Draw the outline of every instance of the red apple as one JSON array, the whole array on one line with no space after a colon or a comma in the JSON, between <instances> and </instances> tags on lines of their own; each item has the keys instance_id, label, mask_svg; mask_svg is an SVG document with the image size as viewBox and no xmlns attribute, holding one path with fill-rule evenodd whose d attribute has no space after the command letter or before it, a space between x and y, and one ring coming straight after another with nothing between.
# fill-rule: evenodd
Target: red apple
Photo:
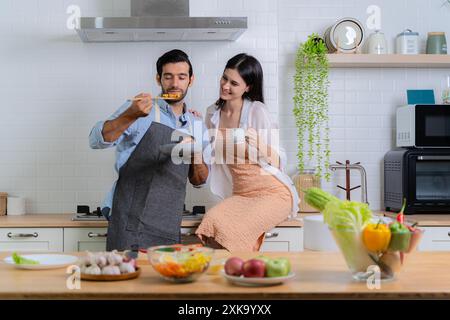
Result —
<instances>
[{"instance_id":1,"label":"red apple","mask_svg":"<svg viewBox=\"0 0 450 320\"><path fill-rule=\"evenodd\" d=\"M240 276L242 273L242 267L244 263L244 262L241 258L237 257L232 257L226 260L224 267L225 273L228 275L236 276Z\"/></svg>"},{"instance_id":2,"label":"red apple","mask_svg":"<svg viewBox=\"0 0 450 320\"><path fill-rule=\"evenodd\" d=\"M263 260L257 259L250 259L243 263L242 269L244 277L264 277L265 273L265 263Z\"/></svg>"}]
</instances>

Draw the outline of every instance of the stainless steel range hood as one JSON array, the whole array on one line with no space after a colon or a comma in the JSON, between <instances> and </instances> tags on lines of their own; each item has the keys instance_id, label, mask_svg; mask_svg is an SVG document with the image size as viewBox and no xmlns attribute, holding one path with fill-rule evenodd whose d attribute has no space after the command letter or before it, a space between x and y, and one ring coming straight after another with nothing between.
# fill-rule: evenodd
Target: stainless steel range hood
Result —
<instances>
[{"instance_id":1,"label":"stainless steel range hood","mask_svg":"<svg viewBox=\"0 0 450 320\"><path fill-rule=\"evenodd\" d=\"M189 0L130 0L131 10L131 17L81 17L78 22L77 32L83 42L130 42L153 41L235 41L247 28L247 17L189 17Z\"/></svg>"}]
</instances>

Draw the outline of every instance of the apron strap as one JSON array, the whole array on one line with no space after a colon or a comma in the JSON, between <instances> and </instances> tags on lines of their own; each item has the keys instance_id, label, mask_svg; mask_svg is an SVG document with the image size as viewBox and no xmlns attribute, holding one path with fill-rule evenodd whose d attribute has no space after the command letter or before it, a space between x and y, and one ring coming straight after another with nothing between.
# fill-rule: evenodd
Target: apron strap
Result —
<instances>
[{"instance_id":1,"label":"apron strap","mask_svg":"<svg viewBox=\"0 0 450 320\"><path fill-rule=\"evenodd\" d=\"M156 102L155 104L155 117L154 121L158 123L160 123L160 109L158 104Z\"/></svg>"}]
</instances>

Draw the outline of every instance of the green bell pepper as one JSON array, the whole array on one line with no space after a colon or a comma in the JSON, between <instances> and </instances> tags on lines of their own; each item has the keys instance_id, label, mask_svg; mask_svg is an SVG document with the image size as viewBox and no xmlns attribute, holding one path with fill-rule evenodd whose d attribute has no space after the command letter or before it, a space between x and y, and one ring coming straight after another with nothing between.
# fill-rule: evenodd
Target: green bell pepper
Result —
<instances>
[{"instance_id":1,"label":"green bell pepper","mask_svg":"<svg viewBox=\"0 0 450 320\"><path fill-rule=\"evenodd\" d=\"M404 252L408 250L410 242L411 237L411 233L407 226L397 221L398 222L395 222L390 225L391 235L391 240L389 244L389 250L392 251L397 251Z\"/></svg>"}]
</instances>

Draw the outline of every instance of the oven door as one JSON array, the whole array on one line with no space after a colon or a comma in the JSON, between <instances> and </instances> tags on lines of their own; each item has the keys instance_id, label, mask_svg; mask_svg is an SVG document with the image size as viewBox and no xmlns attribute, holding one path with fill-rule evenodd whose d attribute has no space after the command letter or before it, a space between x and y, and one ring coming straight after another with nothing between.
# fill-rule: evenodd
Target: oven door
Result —
<instances>
[{"instance_id":1,"label":"oven door","mask_svg":"<svg viewBox=\"0 0 450 320\"><path fill-rule=\"evenodd\" d=\"M415 105L415 145L418 147L435 147L450 148L450 106L434 105Z\"/></svg>"},{"instance_id":2,"label":"oven door","mask_svg":"<svg viewBox=\"0 0 450 320\"><path fill-rule=\"evenodd\" d=\"M418 155L417 154L409 156L408 173L408 209L409 213L450 213L450 154L446 155Z\"/></svg>"}]
</instances>

